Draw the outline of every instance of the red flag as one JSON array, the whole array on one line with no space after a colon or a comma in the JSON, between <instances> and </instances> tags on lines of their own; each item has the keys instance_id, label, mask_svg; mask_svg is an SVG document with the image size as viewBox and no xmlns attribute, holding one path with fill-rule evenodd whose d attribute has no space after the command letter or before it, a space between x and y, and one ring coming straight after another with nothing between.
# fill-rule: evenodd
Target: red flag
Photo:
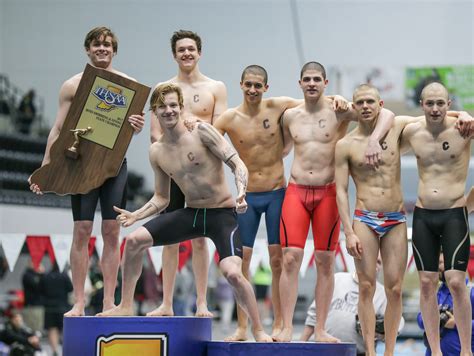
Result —
<instances>
[{"instance_id":1,"label":"red flag","mask_svg":"<svg viewBox=\"0 0 474 356\"><path fill-rule=\"evenodd\" d=\"M95 249L96 236L91 236L89 240L88 247L88 253L90 258Z\"/></svg>"},{"instance_id":2,"label":"red flag","mask_svg":"<svg viewBox=\"0 0 474 356\"><path fill-rule=\"evenodd\" d=\"M54 264L55 262L54 250L51 244L49 236L26 236L26 243L35 269L38 268L45 253L47 252L49 256L51 263Z\"/></svg>"}]
</instances>

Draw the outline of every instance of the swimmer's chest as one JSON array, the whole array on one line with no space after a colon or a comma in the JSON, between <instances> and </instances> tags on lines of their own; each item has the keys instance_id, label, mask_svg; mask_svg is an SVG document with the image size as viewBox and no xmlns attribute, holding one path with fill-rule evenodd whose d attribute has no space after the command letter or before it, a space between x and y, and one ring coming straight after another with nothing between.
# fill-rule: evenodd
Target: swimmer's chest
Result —
<instances>
[{"instance_id":1,"label":"swimmer's chest","mask_svg":"<svg viewBox=\"0 0 474 356\"><path fill-rule=\"evenodd\" d=\"M190 88L184 91L184 103L185 113L192 114L192 115L204 120L209 121L213 114L215 102L214 95L210 91L203 88Z\"/></svg>"},{"instance_id":2,"label":"swimmer's chest","mask_svg":"<svg viewBox=\"0 0 474 356\"><path fill-rule=\"evenodd\" d=\"M236 116L227 129L227 132L234 146L238 149L252 149L258 146L264 149L271 149L280 146L282 143L282 136L278 113L269 110L255 117Z\"/></svg>"},{"instance_id":3,"label":"swimmer's chest","mask_svg":"<svg viewBox=\"0 0 474 356\"><path fill-rule=\"evenodd\" d=\"M443 165L456 164L462 156L466 154L466 145L468 144L465 139L461 137L457 129L450 128L436 137L426 133L426 131L415 136L411 139L410 144L417 159L422 165L439 164Z\"/></svg>"},{"instance_id":4,"label":"swimmer's chest","mask_svg":"<svg viewBox=\"0 0 474 356\"><path fill-rule=\"evenodd\" d=\"M339 136L339 130L342 129L334 116L325 116L321 115L314 118L304 118L300 119L296 118L290 124L289 128L291 136L295 144L304 144L308 142L312 142L329 143L335 140L336 137Z\"/></svg>"},{"instance_id":5,"label":"swimmer's chest","mask_svg":"<svg viewBox=\"0 0 474 356\"><path fill-rule=\"evenodd\" d=\"M161 152L161 158L159 161L160 165L164 171L172 177L175 175L182 175L190 173L197 174L208 172L214 161L218 160L201 141L197 135L187 135L188 137L181 139L178 145L175 145L171 148Z\"/></svg>"}]
</instances>

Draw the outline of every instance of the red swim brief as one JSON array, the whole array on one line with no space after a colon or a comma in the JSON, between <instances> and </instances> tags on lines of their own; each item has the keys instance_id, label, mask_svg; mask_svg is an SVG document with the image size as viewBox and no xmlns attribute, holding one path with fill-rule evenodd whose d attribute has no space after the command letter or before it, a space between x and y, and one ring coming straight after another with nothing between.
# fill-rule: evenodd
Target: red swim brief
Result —
<instances>
[{"instance_id":1,"label":"red swim brief","mask_svg":"<svg viewBox=\"0 0 474 356\"><path fill-rule=\"evenodd\" d=\"M310 223L311 221L315 250L321 250L334 251L337 245L340 231L340 222L336 199L336 187L334 183L323 186L308 186L289 183L286 192L283 204L280 222L280 242L283 247L296 247L304 250Z\"/></svg>"}]
</instances>

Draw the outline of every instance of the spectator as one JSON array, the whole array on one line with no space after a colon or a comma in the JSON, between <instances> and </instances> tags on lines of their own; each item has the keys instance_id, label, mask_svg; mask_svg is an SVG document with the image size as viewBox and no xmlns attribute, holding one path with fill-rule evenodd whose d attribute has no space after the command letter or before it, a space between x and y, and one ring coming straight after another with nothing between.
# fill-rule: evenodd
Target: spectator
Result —
<instances>
[{"instance_id":1,"label":"spectator","mask_svg":"<svg viewBox=\"0 0 474 356\"><path fill-rule=\"evenodd\" d=\"M26 326L34 330L43 330L44 309L41 297L39 286L41 278L44 273L44 267L41 263L36 269L33 264L30 258L29 264L22 277L22 282L24 293L24 303L23 316Z\"/></svg>"},{"instance_id":2,"label":"spectator","mask_svg":"<svg viewBox=\"0 0 474 356\"><path fill-rule=\"evenodd\" d=\"M359 293L358 278L356 273L343 272L335 273L335 287L326 323L327 332L344 342L348 342L355 343L357 347L357 355L365 355L365 347L362 335L358 326L357 317L359 297ZM387 300L384 291L384 287L380 282L376 281L376 286L373 301L376 318L376 341L384 338L383 318L387 304ZM313 334L317 316L316 311L315 302L313 301L309 308L303 332L300 339L302 341L308 341ZM381 258L377 258L377 272L381 267ZM403 317L399 327L399 331L403 328L404 322Z\"/></svg>"},{"instance_id":3,"label":"spectator","mask_svg":"<svg viewBox=\"0 0 474 356\"><path fill-rule=\"evenodd\" d=\"M63 327L63 315L70 307L68 300L69 293L72 292L72 283L68 275L60 272L57 263L54 263L51 271L44 275L40 282L40 289L45 308L44 325L48 333L48 340L54 356L58 355L59 342Z\"/></svg>"},{"instance_id":4,"label":"spectator","mask_svg":"<svg viewBox=\"0 0 474 356\"><path fill-rule=\"evenodd\" d=\"M441 283L438 289L437 298L440 314L440 345L443 356L458 356L461 352L461 346L457 328L453 313L453 299L445 280L444 271L444 258L441 252L439 262L439 279ZM417 318L419 327L424 330L424 325L421 313L419 313ZM424 333L424 341L427 348L425 355L427 356L431 355L431 350ZM470 295L471 305L474 305L474 290L470 289ZM471 337L471 350L474 350L474 339ZM474 315L472 315L470 319L474 319Z\"/></svg>"},{"instance_id":5,"label":"spectator","mask_svg":"<svg viewBox=\"0 0 474 356\"><path fill-rule=\"evenodd\" d=\"M34 102L36 94L34 89L30 89L23 97L20 102L18 109L18 117L19 131L22 133L27 135L30 134L32 124L35 118L36 114L36 108Z\"/></svg>"},{"instance_id":6,"label":"spectator","mask_svg":"<svg viewBox=\"0 0 474 356\"><path fill-rule=\"evenodd\" d=\"M5 328L0 334L0 341L1 341L10 346L10 356L33 356L35 352L41 350L39 336L33 330L28 328L24 325L22 315L17 311L13 311L9 319L6 323Z\"/></svg>"}]
</instances>

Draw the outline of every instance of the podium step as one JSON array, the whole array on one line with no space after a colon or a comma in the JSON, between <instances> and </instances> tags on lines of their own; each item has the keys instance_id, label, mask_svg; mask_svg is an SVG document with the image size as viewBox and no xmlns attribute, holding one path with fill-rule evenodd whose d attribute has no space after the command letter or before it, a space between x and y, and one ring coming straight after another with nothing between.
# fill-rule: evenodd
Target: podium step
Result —
<instances>
[{"instance_id":1,"label":"podium step","mask_svg":"<svg viewBox=\"0 0 474 356\"><path fill-rule=\"evenodd\" d=\"M208 342L207 352L207 356L289 356L312 356L316 355L321 356L356 356L356 345L351 343L330 344L307 342L275 343L236 342Z\"/></svg>"},{"instance_id":2,"label":"podium step","mask_svg":"<svg viewBox=\"0 0 474 356\"><path fill-rule=\"evenodd\" d=\"M207 344L212 338L211 318L181 317L68 317L64 319L63 340L63 354L69 356L123 356L127 355L194 356L206 356Z\"/></svg>"}]
</instances>

